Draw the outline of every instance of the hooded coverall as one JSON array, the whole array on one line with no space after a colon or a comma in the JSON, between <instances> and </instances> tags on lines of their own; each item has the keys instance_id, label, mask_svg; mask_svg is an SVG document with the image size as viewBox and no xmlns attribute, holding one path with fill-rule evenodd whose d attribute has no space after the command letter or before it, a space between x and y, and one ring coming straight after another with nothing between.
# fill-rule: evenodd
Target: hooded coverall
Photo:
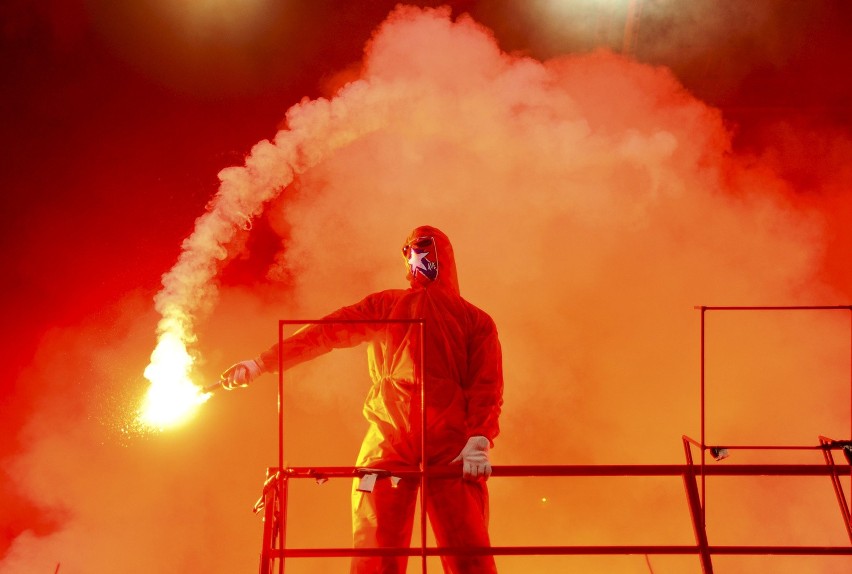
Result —
<instances>
[{"instance_id":1,"label":"hooded coverall","mask_svg":"<svg viewBox=\"0 0 852 574\"><path fill-rule=\"evenodd\" d=\"M416 228L405 243L424 237L434 238L438 272L433 281L424 281L409 269L410 288L376 292L357 303L332 312L326 319L347 321L397 319L424 319L423 341L418 323L325 323L306 326L282 342L284 369L339 347L350 347L366 341L371 387L362 409L369 425L355 465L390 470L419 465L421 449L421 421L419 380L421 343L425 357L423 368L426 390L427 465L448 465L458 455L470 437L484 436L492 443L497 434L503 387L501 347L492 317L460 297L453 251L448 239L440 230L426 226ZM489 546L487 489L485 482L458 478L430 478L427 487L427 514L440 547ZM388 479L379 479L370 494L353 489L353 528L355 548L406 547L410 545L419 480L407 477L394 487ZM350 568L353 573L405 573L408 557L354 557ZM496 572L493 556L446 557L441 557L445 572L464 574ZM279 348L276 344L260 356L267 369L278 369Z\"/></svg>"}]
</instances>

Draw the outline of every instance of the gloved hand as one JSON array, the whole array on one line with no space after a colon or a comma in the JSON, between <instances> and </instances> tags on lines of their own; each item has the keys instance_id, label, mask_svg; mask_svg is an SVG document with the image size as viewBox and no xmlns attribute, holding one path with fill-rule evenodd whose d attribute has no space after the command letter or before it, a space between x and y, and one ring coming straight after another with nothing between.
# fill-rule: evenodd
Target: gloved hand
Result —
<instances>
[{"instance_id":1,"label":"gloved hand","mask_svg":"<svg viewBox=\"0 0 852 574\"><path fill-rule=\"evenodd\" d=\"M231 366L220 377L221 386L227 390L232 390L239 387L246 387L266 370L259 358L240 362Z\"/></svg>"},{"instance_id":2,"label":"gloved hand","mask_svg":"<svg viewBox=\"0 0 852 574\"><path fill-rule=\"evenodd\" d=\"M463 462L463 477L468 480L487 480L492 471L488 453L490 445L489 440L483 436L474 436L469 438L465 446L452 463Z\"/></svg>"}]
</instances>

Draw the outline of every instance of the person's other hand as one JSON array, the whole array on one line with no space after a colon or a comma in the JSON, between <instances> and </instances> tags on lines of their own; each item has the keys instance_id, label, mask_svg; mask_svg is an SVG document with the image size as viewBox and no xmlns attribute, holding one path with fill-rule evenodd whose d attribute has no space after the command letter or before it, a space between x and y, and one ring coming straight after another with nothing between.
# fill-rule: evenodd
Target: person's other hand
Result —
<instances>
[{"instance_id":1,"label":"person's other hand","mask_svg":"<svg viewBox=\"0 0 852 574\"><path fill-rule=\"evenodd\" d=\"M463 463L463 478L470 480L487 480L493 471L489 459L489 450L490 442L485 436L474 436L469 438L465 446L459 454L451 463L455 463L459 462Z\"/></svg>"},{"instance_id":2,"label":"person's other hand","mask_svg":"<svg viewBox=\"0 0 852 574\"><path fill-rule=\"evenodd\" d=\"M246 387L259 376L264 372L261 364L255 359L251 359L234 364L221 374L220 378L221 386L227 390L232 390L239 387Z\"/></svg>"}]
</instances>

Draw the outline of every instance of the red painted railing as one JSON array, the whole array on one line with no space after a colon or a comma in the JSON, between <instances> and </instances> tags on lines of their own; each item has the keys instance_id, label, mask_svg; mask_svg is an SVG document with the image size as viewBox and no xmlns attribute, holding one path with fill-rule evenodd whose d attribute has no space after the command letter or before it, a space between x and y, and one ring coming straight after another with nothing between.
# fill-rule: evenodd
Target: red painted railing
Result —
<instances>
[{"instance_id":1,"label":"red painted railing","mask_svg":"<svg viewBox=\"0 0 852 574\"><path fill-rule=\"evenodd\" d=\"M286 548L286 524L288 488L290 480L307 479L320 480L359 477L371 472L382 473L387 471L349 467L285 467L283 462L284 424L283 408L284 386L283 368L279 368L278 407L278 466L267 469L267 477L261 498L255 506L255 511L263 514L264 524L260 563L260 574L283 572L286 558L306 558L372 556L421 556L422 572L426 573L426 558L431 556L454 555L536 556L575 555L698 555L703 574L713 574L712 555L727 555L852 556L852 513L840 480L842 476L852 477L852 440L834 440L820 436L818 445L706 445L705 438L705 312L712 311L852 310L852 306L736 307L697 307L701 312L700 440L682 436L686 465L575 465L493 466L492 478L511 477L600 477L678 476L682 478L696 541L695 545L635 545L495 546L484 548L428 547L426 541L426 513L421 511L421 538L419 548ZM705 524L706 478L714 476L828 476L835 493L844 525L850 540L850 546L784 546L756 545L748 546L712 545L708 539ZM742 464L706 465L706 454L739 449L760 450L821 450L826 464ZM418 477L421 481L420 496L421 508L425 508L427 478L460 476L459 466L447 467L415 467L393 471L394 477ZM281 320L279 324L279 344L283 339L285 326L337 322L324 320ZM852 336L850 336L850 437L852 437ZM850 464L836 464L833 453L841 449ZM423 320L403 320L399 321L370 321L377 323L419 323L422 336ZM426 443L426 420L422 420L422 452ZM692 446L700 451L700 462L693 461ZM421 404L426 404L425 389L421 387ZM422 375L423 359L421 350L419 375Z\"/></svg>"}]
</instances>

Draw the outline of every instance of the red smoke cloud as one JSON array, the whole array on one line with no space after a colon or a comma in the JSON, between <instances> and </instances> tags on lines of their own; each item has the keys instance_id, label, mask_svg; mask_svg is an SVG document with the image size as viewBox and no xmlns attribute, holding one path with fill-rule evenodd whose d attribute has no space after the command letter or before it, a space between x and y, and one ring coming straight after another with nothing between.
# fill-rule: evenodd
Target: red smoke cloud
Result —
<instances>
[{"instance_id":1,"label":"red smoke cloud","mask_svg":"<svg viewBox=\"0 0 852 574\"><path fill-rule=\"evenodd\" d=\"M824 259L844 231L834 223L849 201L841 193L850 173L791 167L787 159L800 157L789 144L738 154L721 113L689 94L671 72L604 51L543 61L501 52L490 31L465 16L453 22L447 11L400 8L378 29L367 48L361 76L329 99L305 100L287 112L287 128L253 149L244 166L222 171L220 189L166 280L158 308L176 309L197 338L198 379L213 380L231 361L252 356L275 339L278 317L316 317L374 290L405 284L397 247L409 229L424 222L442 228L455 244L462 294L495 317L505 350L506 404L493 461L499 464L683 463L681 434L698 435L698 314L693 305L781 305L846 302L835 280L842 267ZM171 433L140 438L128 431L158 318L145 302L129 295L109 319L110 337L100 338L100 321L53 334L25 379L35 384L53 378L48 367L62 362L64 379L85 385L55 384L24 432L27 450L12 461L10 477L21 493L61 518L61 529L23 533L13 541L0 566L4 573L51 571L61 562L61 572L235 572L255 568L261 525L248 512L275 457L275 391L271 376L247 390L216 396L190 425ZM807 312L797 316L713 315L708 323L708 441L814 445L818 433L843 438L849 431L848 316ZM492 540L496 544L693 544L680 479L493 479L492 484ZM844 536L828 481L743 482L711 484L707 518L711 544L844 544ZM287 463L345 465L354 459L362 430L358 406L367 386L359 351L334 353L287 374ZM295 486L291 545L348 545L348 484ZM561 570L647 572L645 557L501 558L501 573ZM738 558L719 559L717 571L838 572L837 558ZM216 276L236 257L266 271L262 285L217 287ZM650 557L655 572L699 572L697 557ZM275 254L256 248L244 222L252 217L281 243ZM801 180L839 207L825 214L796 195ZM328 564L309 560L292 565L302 572L327 572ZM836 134L831 141L848 149L848 140Z\"/></svg>"}]
</instances>

